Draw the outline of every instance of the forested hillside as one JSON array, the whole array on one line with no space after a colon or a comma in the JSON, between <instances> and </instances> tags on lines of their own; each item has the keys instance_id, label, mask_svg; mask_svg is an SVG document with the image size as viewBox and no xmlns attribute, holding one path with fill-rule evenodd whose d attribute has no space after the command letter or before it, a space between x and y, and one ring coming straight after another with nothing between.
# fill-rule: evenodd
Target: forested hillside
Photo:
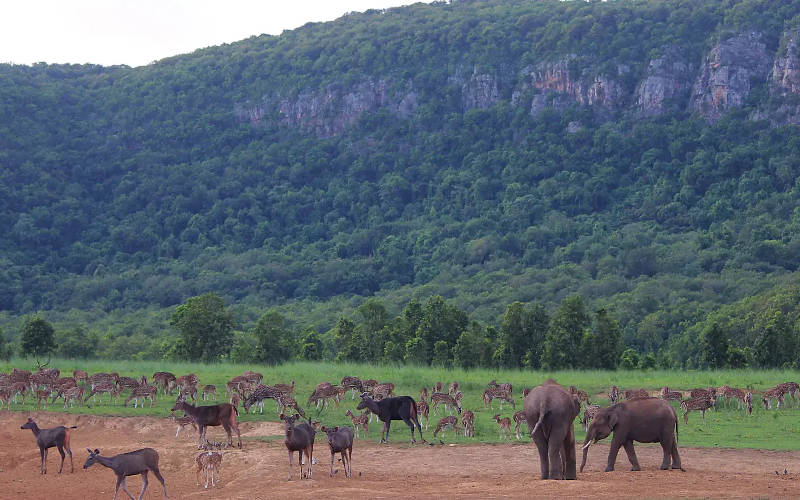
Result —
<instances>
[{"instance_id":1,"label":"forested hillside","mask_svg":"<svg viewBox=\"0 0 800 500\"><path fill-rule=\"evenodd\" d=\"M93 331L115 356L114 341L151 354L167 330L172 310L192 297L212 292L224 298L238 330L249 331L266 310L281 311L298 337L310 327L326 333L372 296L399 318L412 302L439 295L482 327L500 326L515 300L556 316L568 297L580 297L593 319L604 310L619 323L625 347L658 355L665 365L710 363L700 351L713 329L733 355L766 366L798 362L798 323L792 319L775 328L774 313L794 319L799 311L795 274L800 264L800 69L800 0L660 0L580 1L464 0L350 14L334 21L181 55L138 68L65 65L0 66L0 326L14 339L25 317L37 312L64 331ZM780 361L760 359L775 331L786 341Z\"/></svg>"}]
</instances>

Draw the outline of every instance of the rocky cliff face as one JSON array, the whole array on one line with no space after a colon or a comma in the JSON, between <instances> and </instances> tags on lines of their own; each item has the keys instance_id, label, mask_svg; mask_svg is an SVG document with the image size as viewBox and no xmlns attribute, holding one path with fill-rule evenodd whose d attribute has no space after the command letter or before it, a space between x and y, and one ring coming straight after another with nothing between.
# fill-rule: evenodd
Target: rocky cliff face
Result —
<instances>
[{"instance_id":1,"label":"rocky cliff face","mask_svg":"<svg viewBox=\"0 0 800 500\"><path fill-rule=\"evenodd\" d=\"M717 44L705 59L693 88L690 109L696 111L709 120L717 120L726 112L735 107L740 107L749 95L753 81L765 82L771 67L771 59L759 33L752 32L735 36Z\"/></svg>"},{"instance_id":2,"label":"rocky cliff face","mask_svg":"<svg viewBox=\"0 0 800 500\"><path fill-rule=\"evenodd\" d=\"M417 95L410 84L399 90L391 91L387 80L375 80L369 79L349 88L343 88L337 85L332 85L319 92L307 92L299 94L296 98L266 97L258 105L238 106L235 111L238 118L256 125L269 114L277 112L277 118L285 124L310 130L321 136L337 135L356 122L363 113L377 110L384 107L400 117L406 117L414 113L418 105Z\"/></svg>"},{"instance_id":3,"label":"rocky cliff face","mask_svg":"<svg viewBox=\"0 0 800 500\"><path fill-rule=\"evenodd\" d=\"M698 67L676 47L665 47L660 55L649 62L633 92L627 91L621 83L631 69L622 64L613 75L593 71L591 61L576 55L519 69L505 68L494 74L463 67L456 70L446 83L460 90L462 110L487 109L510 94L512 106L525 107L534 116L548 109L559 113L571 106L587 106L604 116L617 111L631 111L641 116L655 116L673 110L697 112L712 122L730 110L744 104L753 86L769 82L771 94L785 101L777 110L757 110L752 118L768 118L777 123L800 123L800 107L784 97L800 94L800 29L785 32L778 55L773 58L758 32L743 33L722 41L712 48ZM338 135L355 123L363 113L385 109L400 118L410 117L419 106L419 98L412 81L400 82L384 79L368 78L353 86L330 85L323 90L302 92L294 98L267 96L257 105L238 105L234 111L239 119L257 125L264 119L278 120L284 124L303 128L322 136Z\"/></svg>"},{"instance_id":4,"label":"rocky cliff face","mask_svg":"<svg viewBox=\"0 0 800 500\"><path fill-rule=\"evenodd\" d=\"M594 107L600 110L605 111L620 109L624 102L624 95L621 85L613 78L603 74L593 75L586 74L574 75L569 66L578 64L574 55L554 62L540 64L535 68L526 68L522 70L521 85L514 93L516 102L521 102L520 96L532 89L535 92L531 100L530 112L535 115L546 109L551 108L558 112L572 104L576 104Z\"/></svg>"},{"instance_id":5,"label":"rocky cliff face","mask_svg":"<svg viewBox=\"0 0 800 500\"><path fill-rule=\"evenodd\" d=\"M638 85L635 92L634 105L639 114L646 116L653 116L662 114L667 111L670 105L678 106L680 102L692 87L693 68L682 56L679 50L674 47L666 47L663 55L650 61L648 65L644 79Z\"/></svg>"}]
</instances>

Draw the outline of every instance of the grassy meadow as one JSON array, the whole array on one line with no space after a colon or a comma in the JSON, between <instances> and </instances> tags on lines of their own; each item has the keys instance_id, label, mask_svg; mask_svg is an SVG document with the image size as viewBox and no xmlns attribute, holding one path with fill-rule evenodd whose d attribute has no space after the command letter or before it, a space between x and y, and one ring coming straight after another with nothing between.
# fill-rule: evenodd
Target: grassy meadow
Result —
<instances>
[{"instance_id":1,"label":"grassy meadow","mask_svg":"<svg viewBox=\"0 0 800 500\"><path fill-rule=\"evenodd\" d=\"M792 370L650 371L563 371L550 373L535 371L485 369L468 370L407 366L376 366L359 364L298 362L275 366L134 361L101 361L52 360L49 366L59 368L65 377L77 368L90 372L115 371L124 376L152 375L155 371L170 371L177 374L197 373L201 385L212 384L217 385L218 401L225 401L225 382L248 369L262 373L266 384L296 382L295 397L308 414L326 425L351 424L344 412L355 407L358 402L347 397L338 408L332 405L318 413L304 404L318 382L328 381L337 385L345 374L395 383L397 395L410 395L418 400L421 386L431 387L436 381L458 381L464 394L463 407L475 413L475 438L466 438L447 431L443 439L446 443L497 443L501 441L493 415L513 417L514 411L507 403L500 412L498 401L494 401L490 409L484 408L480 398L489 380L513 383L517 409L523 409L522 388L536 386L551 376L564 386L575 385L588 393L593 404L608 405L606 392L611 385L617 385L620 389L639 388L658 390L665 385L676 391L699 387L727 385L754 390L754 412L750 417L734 403L730 408L721 406L706 413L706 424L702 423L700 412L690 412L688 426L684 424L679 410L680 446L747 448L778 450L800 449L800 405L787 396L787 407L764 411L758 393L781 382L800 380L800 373ZM107 395L97 404L89 400L88 405L64 409L62 399L48 407L48 411L116 416L141 415L167 417L175 398L159 394L154 407L134 408L121 406L129 394L127 390L114 404L109 404ZM248 414L240 407L240 421L278 421L275 403L266 399L263 414ZM391 442L408 443L409 431L402 421L392 423ZM35 364L22 358L0 363L0 372L8 372L13 367L35 370ZM423 434L430 441L437 420L447 414L440 409L438 415L431 414L429 430ZM24 404L11 405L11 411L30 411L35 409L35 398ZM369 439L378 440L382 424L373 420L369 430ZM576 418L576 439L582 441L585 434ZM528 433L523 423L523 434Z\"/></svg>"}]
</instances>

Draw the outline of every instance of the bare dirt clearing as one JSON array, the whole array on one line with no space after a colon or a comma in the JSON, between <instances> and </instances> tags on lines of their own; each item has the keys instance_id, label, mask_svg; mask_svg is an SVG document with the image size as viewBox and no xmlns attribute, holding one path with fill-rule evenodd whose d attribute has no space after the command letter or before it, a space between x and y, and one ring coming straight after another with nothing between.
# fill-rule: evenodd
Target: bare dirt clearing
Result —
<instances>
[{"instance_id":1,"label":"bare dirt clearing","mask_svg":"<svg viewBox=\"0 0 800 500\"><path fill-rule=\"evenodd\" d=\"M221 486L206 490L195 481L196 433L188 427L175 439L176 426L168 419L79 416L50 413L16 413L2 411L0 417L0 498L33 499L45 498L112 498L115 478L111 471L97 464L87 471L81 470L89 448L99 448L104 456L147 447L155 448L160 454L160 465L171 498L297 498L492 497L648 498L663 497L800 497L800 452L777 452L758 450L706 449L680 448L681 456L686 472L657 470L661 457L660 446L637 445L637 452L644 471L632 473L623 452L617 460L617 472L604 473L608 447L601 444L592 447L586 469L577 481L539 481L538 453L532 444L435 446L377 445L375 430L368 441L358 440L353 451L354 477L346 480L337 461L337 475L328 477L330 454L323 434L319 432L315 450L316 463L312 481L299 480L296 464L291 482L286 481L288 462L280 423L240 423L245 449L226 449L224 455ZM43 427L79 425L72 433L75 473L70 475L68 457L63 474L56 474L60 458L56 449L50 449L47 476L39 475L39 455L32 432L19 429L29 414ZM146 499L163 498L159 484L151 477ZM128 487L136 496L142 484L138 475L128 479ZM225 436L220 426L208 430L209 439L222 441ZM393 436L409 434L403 425L393 427ZM282 436L266 442L249 440L268 436Z\"/></svg>"}]
</instances>

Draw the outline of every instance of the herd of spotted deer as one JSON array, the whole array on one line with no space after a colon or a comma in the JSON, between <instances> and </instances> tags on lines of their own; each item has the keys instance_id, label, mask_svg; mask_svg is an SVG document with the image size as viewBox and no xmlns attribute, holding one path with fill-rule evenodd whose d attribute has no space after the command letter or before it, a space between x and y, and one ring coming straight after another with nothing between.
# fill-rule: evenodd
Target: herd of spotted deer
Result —
<instances>
[{"instance_id":1,"label":"herd of spotted deer","mask_svg":"<svg viewBox=\"0 0 800 500\"><path fill-rule=\"evenodd\" d=\"M222 444L209 442L205 433L207 426L222 426L228 435L227 446L233 446L232 431L237 432L238 448L242 446L237 420L239 404L247 411L263 410L264 400L273 399L285 428L285 442L289 455L289 480L292 476L293 453L297 452L301 478L311 478L314 441L320 422L308 418L294 397L295 383L264 385L261 373L248 371L231 379L225 386L228 403L196 406L186 401L217 399L217 387L209 384L201 386L195 374L176 376L168 372L154 372L151 385L143 374L139 379L120 376L116 373L97 373L90 375L81 370L74 370L71 377L61 377L58 369L44 368L34 373L14 368L10 374L0 373L0 405L9 409L27 396L36 398L36 408L63 399L64 407L87 403L107 393L111 403L127 390L131 391L123 406L133 401L135 408L149 399L151 408L160 390L165 395L178 395L170 415L177 425L176 438L182 428L190 425L198 431L198 448L205 450L196 457L198 482L200 473L204 475L206 488L216 485L222 462ZM335 454L340 453L345 475L352 478L352 445L360 429L366 437L373 415L383 422L382 443L387 440L391 420L402 420L410 427L412 443L416 426L422 439L421 416L425 421L425 430L429 428L429 416L443 406L448 415L439 419L433 433L434 437L451 429L468 437L475 436L475 413L462 407L463 395L457 382L450 383L445 393L442 381L433 385L430 392L424 386L417 401L408 396L395 396L393 383L346 376L338 386L325 381L316 386L307 402L320 410L333 403L337 407L349 390L352 398L361 397L356 410L365 410L359 414L346 410L353 426L320 427L327 436L331 455L330 476L334 475ZM744 406L748 414L752 414L753 392L725 386L692 389L686 400L682 391L674 391L665 386L657 395L642 389L629 389L621 393L615 385L607 392L611 405L619 403L621 394L626 400L654 397L679 402L687 424L690 410L701 411L705 423L705 411L736 398L739 410ZM124 480L129 475L142 475L142 496L147 487L149 471L159 480L167 499L165 481L158 468L159 454L150 447L110 457L101 457L99 449L87 449L89 455L83 469L97 463L112 469L117 477L115 498L120 487L132 498ZM60 473L67 452L73 470L70 443L70 428L63 426L41 430L33 419L29 418L20 428L32 430L40 450L40 473L46 474L47 450L56 447L61 456ZM793 399L800 399L800 386L795 382L785 382L764 391L761 396L764 409L770 409L774 398L779 409L787 394ZM500 401L500 411L507 402L515 409L512 385L491 380L482 396L484 407L490 407L495 399ZM501 438L510 438L512 420L515 425L515 439L522 439L521 426L526 420L525 410L519 410L510 417L494 416ZM601 407L590 402L589 394L571 385L569 391L585 409L581 421L584 430ZM175 411L184 411L184 416L176 416ZM523 398L532 390L524 388ZM453 409L462 417L452 416Z\"/></svg>"}]
</instances>

